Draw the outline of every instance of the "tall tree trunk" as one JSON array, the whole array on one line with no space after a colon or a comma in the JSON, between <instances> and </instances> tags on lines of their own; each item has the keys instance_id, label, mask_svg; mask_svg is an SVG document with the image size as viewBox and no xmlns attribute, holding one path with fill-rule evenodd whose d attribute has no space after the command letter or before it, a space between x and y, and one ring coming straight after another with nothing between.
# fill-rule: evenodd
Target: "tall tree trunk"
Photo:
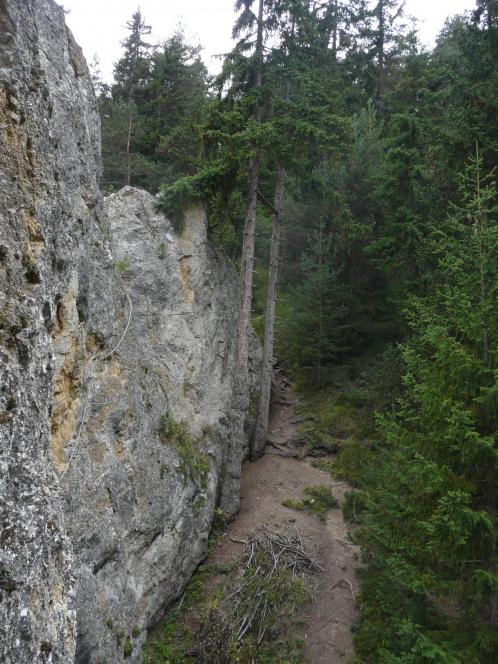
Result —
<instances>
[{"instance_id":1,"label":"tall tree trunk","mask_svg":"<svg viewBox=\"0 0 498 664\"><path fill-rule=\"evenodd\" d=\"M260 156L257 155L250 159L248 191L246 214L243 236L243 242L240 279L240 298L239 313L236 330L235 359L235 383L245 385L247 381L248 357L248 348L249 344L254 264L254 253L258 187L260 164ZM246 405L244 401L239 405L245 409Z\"/></svg>"},{"instance_id":2,"label":"tall tree trunk","mask_svg":"<svg viewBox=\"0 0 498 664\"><path fill-rule=\"evenodd\" d=\"M483 213L481 201L481 182L480 171L477 169L477 179L476 183L478 208L475 223L475 232L478 236L479 250L480 286L481 321L482 351L482 359L483 363L487 368L489 365L489 335L486 308L487 298L487 288L485 270L485 255L483 241L483 230L482 226L483 220ZM476 160L479 165L479 148L476 144Z\"/></svg>"},{"instance_id":3,"label":"tall tree trunk","mask_svg":"<svg viewBox=\"0 0 498 664\"><path fill-rule=\"evenodd\" d=\"M255 428L251 442L251 456L253 460L261 456L267 441L271 388L273 372L276 308L280 260L281 240L283 217L283 204L286 174L284 166L281 162L277 167L272 223L272 234L270 250L269 271L266 302L263 356L261 371L259 401ZM286 80L283 98L285 102L289 102L291 85L290 80ZM291 49L294 39L295 23L293 19L291 31Z\"/></svg>"},{"instance_id":4,"label":"tall tree trunk","mask_svg":"<svg viewBox=\"0 0 498 664\"><path fill-rule=\"evenodd\" d=\"M261 158L258 148L255 155L250 159L248 189L243 237L240 279L240 292L239 309L235 339L235 350L231 407L231 439L227 462L224 472L224 480L220 504L228 513L236 513L239 505L239 487L243 447L245 416L250 404L248 365L253 280L255 235L258 187ZM255 49L255 87L258 91L262 87L263 63L263 16L264 0L259 0L256 44ZM254 114L257 123L261 122L261 106L258 98Z\"/></svg>"},{"instance_id":5,"label":"tall tree trunk","mask_svg":"<svg viewBox=\"0 0 498 664\"><path fill-rule=\"evenodd\" d=\"M320 279L320 283L318 295L318 321L319 333L318 356L317 372L318 374L318 387L322 388L322 352L324 343L323 342L323 291L322 276L323 254L322 242L323 238L323 228L320 224L319 247L319 260L318 260Z\"/></svg>"},{"instance_id":6,"label":"tall tree trunk","mask_svg":"<svg viewBox=\"0 0 498 664\"><path fill-rule=\"evenodd\" d=\"M128 126L127 137L126 151L127 157L127 164L126 181L126 185L130 187L131 179L131 145L132 123L132 113L130 108L129 110Z\"/></svg>"},{"instance_id":7,"label":"tall tree trunk","mask_svg":"<svg viewBox=\"0 0 498 664\"><path fill-rule=\"evenodd\" d=\"M338 34L339 21L338 8L338 0L334 0L334 2L332 3L334 15L333 25L332 40L332 53L334 62L338 61L337 60Z\"/></svg>"},{"instance_id":8,"label":"tall tree trunk","mask_svg":"<svg viewBox=\"0 0 498 664\"><path fill-rule=\"evenodd\" d=\"M252 443L251 456L254 459L258 458L263 452L267 439L269 411L273 370L273 356L275 333L276 303L279 271L280 267L280 254L283 213L283 203L285 180L285 168L280 164L277 173L275 192L269 267L269 275L267 292L264 341L259 402L257 419Z\"/></svg>"},{"instance_id":9,"label":"tall tree trunk","mask_svg":"<svg viewBox=\"0 0 498 664\"><path fill-rule=\"evenodd\" d=\"M240 297L239 314L237 323L236 334L234 372L235 384L238 388L241 384L244 389L236 390L234 407L241 406L244 411L247 406L244 399L238 403L241 394L247 392L248 354L252 297L256 217L259 176L261 158L258 149L255 156L250 159L248 190L243 238L242 254L240 278ZM264 0L259 0L257 37L255 54L256 66L255 88L260 89L262 85L263 31L263 14ZM261 123L261 107L259 99L256 103L255 116L257 122Z\"/></svg>"},{"instance_id":10,"label":"tall tree trunk","mask_svg":"<svg viewBox=\"0 0 498 664\"><path fill-rule=\"evenodd\" d=\"M378 59L378 73L376 85L376 98L379 102L383 96L384 88L385 50L385 15L384 0L379 0L377 7L378 35L377 41Z\"/></svg>"}]
</instances>

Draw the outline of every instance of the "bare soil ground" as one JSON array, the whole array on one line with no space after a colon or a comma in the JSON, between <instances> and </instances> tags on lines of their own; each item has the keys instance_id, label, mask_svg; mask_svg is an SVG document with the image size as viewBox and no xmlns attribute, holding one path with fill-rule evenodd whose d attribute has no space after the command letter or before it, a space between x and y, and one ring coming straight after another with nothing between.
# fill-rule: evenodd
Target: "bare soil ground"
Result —
<instances>
[{"instance_id":1,"label":"bare soil ground","mask_svg":"<svg viewBox=\"0 0 498 664\"><path fill-rule=\"evenodd\" d=\"M301 635L305 643L305 664L333 664L347 662L353 655L352 633L351 628L357 617L356 596L359 588L355 570L359 567L359 549L351 541L340 509L332 509L324 523L312 514L283 507L282 502L287 499L301 500L306 486L328 485L341 504L348 488L347 484L332 479L328 473L313 467L310 459L295 459L298 419L295 410L297 400L285 379L281 379L274 396L267 451L261 459L254 463L247 462L243 468L241 509L239 515L221 538L214 552L206 562L215 566L231 562L244 548L235 540L242 540L264 526L289 535L299 534L306 548L325 571L317 581L309 618Z\"/></svg>"}]
</instances>

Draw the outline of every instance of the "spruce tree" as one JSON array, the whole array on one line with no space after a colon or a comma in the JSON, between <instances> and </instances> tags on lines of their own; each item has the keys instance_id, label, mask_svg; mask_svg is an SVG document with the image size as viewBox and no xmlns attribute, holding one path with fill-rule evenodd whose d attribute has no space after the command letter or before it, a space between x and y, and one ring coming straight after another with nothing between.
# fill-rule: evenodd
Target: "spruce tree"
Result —
<instances>
[{"instance_id":1,"label":"spruce tree","mask_svg":"<svg viewBox=\"0 0 498 664\"><path fill-rule=\"evenodd\" d=\"M327 383L329 370L333 362L342 352L341 342L344 327L347 323L347 290L342 285L339 278L339 268L334 248L334 239L323 220L309 238L307 247L301 258L300 265L300 282L291 294L287 295L280 310L279 329L279 342L285 346L287 359L306 384L321 388Z\"/></svg>"},{"instance_id":2,"label":"spruce tree","mask_svg":"<svg viewBox=\"0 0 498 664\"><path fill-rule=\"evenodd\" d=\"M125 149L126 153L126 178L124 184L130 185L132 176L132 145L137 117L136 107L137 97L140 88L147 82L149 73L149 54L152 46L143 39L151 33L151 26L146 25L139 9L137 9L131 20L127 22L126 26L129 31L129 35L122 43L124 54L115 67L114 75L115 79L118 99L122 96L128 106Z\"/></svg>"},{"instance_id":3,"label":"spruce tree","mask_svg":"<svg viewBox=\"0 0 498 664\"><path fill-rule=\"evenodd\" d=\"M371 492L371 510L363 535L370 568L365 578L364 593L368 606L364 614L364 630L360 629L359 644L385 661L446 661L491 662L498 656L498 485L498 262L498 208L494 175L483 176L483 158L477 151L460 179L461 202L452 206L448 220L433 229L428 246L434 269L430 292L412 302L408 320L414 336L403 348L406 367L405 392L397 416L380 421L387 449ZM454 606L450 617L443 607Z\"/></svg>"}]
</instances>

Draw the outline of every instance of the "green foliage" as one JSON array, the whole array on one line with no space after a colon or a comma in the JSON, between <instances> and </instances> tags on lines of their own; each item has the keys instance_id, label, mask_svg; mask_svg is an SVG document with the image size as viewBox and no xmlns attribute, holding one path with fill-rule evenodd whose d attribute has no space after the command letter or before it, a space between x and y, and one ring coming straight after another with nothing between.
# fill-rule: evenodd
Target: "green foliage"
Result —
<instances>
[{"instance_id":1,"label":"green foliage","mask_svg":"<svg viewBox=\"0 0 498 664\"><path fill-rule=\"evenodd\" d=\"M126 659L130 657L133 651L133 643L130 637L128 636L125 641L123 651L123 657Z\"/></svg>"},{"instance_id":2,"label":"green foliage","mask_svg":"<svg viewBox=\"0 0 498 664\"><path fill-rule=\"evenodd\" d=\"M364 608L357 635L358 653L369 661L407 661L489 662L498 657L498 639L496 635L497 569L496 546L498 531L494 488L498 475L498 458L496 454L496 432L498 428L496 354L498 346L498 313L496 305L498 282L498 209L494 184L482 174L483 160L477 151L460 180L461 201L453 206L446 221L433 228L426 247L434 265L431 289L423 298L413 299L408 315L413 337L404 346L405 392L397 415L379 418L379 431L384 448L377 451L375 466L358 478L366 491L360 537L368 564L362 586Z\"/></svg>"},{"instance_id":3,"label":"green foliage","mask_svg":"<svg viewBox=\"0 0 498 664\"><path fill-rule=\"evenodd\" d=\"M364 482L365 474L369 473L375 454L372 450L371 444L366 441L362 442L353 440L349 442L343 449L331 469L331 474L337 479L346 480L353 486L362 486Z\"/></svg>"},{"instance_id":4,"label":"green foliage","mask_svg":"<svg viewBox=\"0 0 498 664\"><path fill-rule=\"evenodd\" d=\"M360 524L368 506L367 503L367 497L364 492L356 490L347 492L342 510L345 520L349 523L356 525Z\"/></svg>"},{"instance_id":5,"label":"green foliage","mask_svg":"<svg viewBox=\"0 0 498 664\"><path fill-rule=\"evenodd\" d=\"M330 487L325 484L320 486L305 487L304 492L304 498L299 502L288 498L281 503L286 507L300 511L306 511L317 516L321 521L325 521L329 510L340 507Z\"/></svg>"},{"instance_id":6,"label":"green foliage","mask_svg":"<svg viewBox=\"0 0 498 664\"><path fill-rule=\"evenodd\" d=\"M196 201L208 202L218 191L226 174L226 167L222 164L213 164L204 168L196 174L178 179L173 183L162 187L156 203L157 210L163 212L172 222L177 233L181 233L184 225L184 213L186 208Z\"/></svg>"},{"instance_id":7,"label":"green foliage","mask_svg":"<svg viewBox=\"0 0 498 664\"><path fill-rule=\"evenodd\" d=\"M138 10L128 25L129 35L123 43L124 53L116 65L114 83L111 87L100 84L99 104L102 122L102 150L104 166L104 185L107 191L114 191L126 185L130 170L130 184L156 192L163 182L172 182L181 176L193 174L202 149L201 142L202 127L208 103L206 70L199 56L200 48L188 45L182 32L177 32L158 46L152 47L143 39L150 32Z\"/></svg>"},{"instance_id":8,"label":"green foliage","mask_svg":"<svg viewBox=\"0 0 498 664\"><path fill-rule=\"evenodd\" d=\"M326 230L322 223L309 240L309 251L301 256L302 283L294 290L292 297L287 296L284 305L280 308L279 337L280 352L284 355L294 368L306 373L306 382L322 387L326 380L326 369L344 349L341 345L341 333L346 325L348 307L345 294L339 283L333 265L332 237Z\"/></svg>"},{"instance_id":9,"label":"green foliage","mask_svg":"<svg viewBox=\"0 0 498 664\"><path fill-rule=\"evenodd\" d=\"M357 358L349 365L334 365L333 370L332 386L315 391L307 390L303 392L301 403L298 407L298 412L303 421L299 426L299 439L302 445L302 454L316 456L341 452L337 461L337 473L344 479L343 462L348 465L358 459L358 471L370 459L370 450L368 440L375 430L375 413L390 408L400 392L401 386L401 356L398 347L388 346L381 349L375 348ZM324 462L328 469L336 462L326 458ZM347 471L348 476L352 478L353 472L352 468Z\"/></svg>"},{"instance_id":10,"label":"green foliage","mask_svg":"<svg viewBox=\"0 0 498 664\"><path fill-rule=\"evenodd\" d=\"M129 267L128 263L126 259L119 259L121 260L117 260L115 264L116 268L120 274L125 275L129 272Z\"/></svg>"},{"instance_id":11,"label":"green foliage","mask_svg":"<svg viewBox=\"0 0 498 664\"><path fill-rule=\"evenodd\" d=\"M176 422L169 413L165 413L160 419L158 430L158 434L162 442L172 445L178 453L181 461L180 465L180 469L186 481L190 480L196 483L200 483L201 488L205 489L207 485L207 479L210 468L210 464L208 456L202 452L200 445L200 440L192 436L184 422Z\"/></svg>"},{"instance_id":12,"label":"green foliage","mask_svg":"<svg viewBox=\"0 0 498 664\"><path fill-rule=\"evenodd\" d=\"M177 633L180 629L178 622L180 614L179 610L172 610L154 634L154 639L151 645L147 650L144 660L144 664L184 664L188 661L187 658L191 640L190 631L186 628L181 634Z\"/></svg>"}]
</instances>

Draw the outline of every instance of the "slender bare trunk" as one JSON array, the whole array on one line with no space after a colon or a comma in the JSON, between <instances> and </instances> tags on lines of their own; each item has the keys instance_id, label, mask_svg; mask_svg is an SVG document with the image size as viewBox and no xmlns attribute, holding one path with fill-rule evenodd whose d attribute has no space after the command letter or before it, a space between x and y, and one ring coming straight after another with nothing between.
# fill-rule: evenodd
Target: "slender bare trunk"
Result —
<instances>
[{"instance_id":1,"label":"slender bare trunk","mask_svg":"<svg viewBox=\"0 0 498 664\"><path fill-rule=\"evenodd\" d=\"M280 264L281 240L283 217L283 204L286 174L284 166L281 162L277 167L272 223L272 234L270 250L269 270L266 303L264 341L260 383L260 392L256 423L251 442L251 458L255 459L261 456L267 441L272 379L273 375L276 305ZM287 103L290 96L290 81L286 80L283 98ZM293 42L295 25L293 20L291 32L291 45Z\"/></svg>"},{"instance_id":2,"label":"slender bare trunk","mask_svg":"<svg viewBox=\"0 0 498 664\"><path fill-rule=\"evenodd\" d=\"M260 163L259 155L250 160L248 193L246 215L243 236L243 243L240 279L240 294L239 315L237 320L234 367L234 390L232 406L239 410L246 410L248 405L247 384L248 359L249 345L254 263L254 252L258 187Z\"/></svg>"},{"instance_id":3,"label":"slender bare trunk","mask_svg":"<svg viewBox=\"0 0 498 664\"><path fill-rule=\"evenodd\" d=\"M334 0L333 5L334 17L332 39L332 52L334 63L337 59L338 35L339 18L338 15L338 0Z\"/></svg>"},{"instance_id":4,"label":"slender bare trunk","mask_svg":"<svg viewBox=\"0 0 498 664\"><path fill-rule=\"evenodd\" d=\"M235 358L235 386L239 388L236 392L246 392L247 375L248 371L248 356L254 263L254 251L257 203L260 163L259 150L250 160L248 191L243 237L242 256L240 278L240 298L239 313L236 331ZM258 90L262 85L263 24L263 10L264 0L259 0L258 19L258 27L255 56L256 60L256 75L255 86ZM245 400L239 401L241 395L236 393L234 407L246 408ZM255 111L256 122L261 122L261 107L258 99Z\"/></svg>"},{"instance_id":5,"label":"slender bare trunk","mask_svg":"<svg viewBox=\"0 0 498 664\"><path fill-rule=\"evenodd\" d=\"M130 108L129 113L129 117L127 137L126 151L127 155L127 170L126 185L130 187L131 179L131 145L132 123L132 113Z\"/></svg>"},{"instance_id":6,"label":"slender bare trunk","mask_svg":"<svg viewBox=\"0 0 498 664\"><path fill-rule=\"evenodd\" d=\"M269 275L267 292L264 341L259 402L257 419L252 444L251 457L254 459L259 457L263 452L267 439L272 377L273 377L273 356L275 333L276 303L280 262L280 254L283 212L283 203L285 179L285 168L280 164L277 173L275 192L269 267Z\"/></svg>"},{"instance_id":7,"label":"slender bare trunk","mask_svg":"<svg viewBox=\"0 0 498 664\"><path fill-rule=\"evenodd\" d=\"M489 336L486 307L487 295L487 288L485 272L485 261L483 239L481 194L481 182L480 173L478 169L477 174L477 190L478 212L475 227L478 235L479 249L480 285L481 320L482 352L482 360L485 366L489 366ZM476 151L477 159L479 159L479 152L477 146Z\"/></svg>"},{"instance_id":8,"label":"slender bare trunk","mask_svg":"<svg viewBox=\"0 0 498 664\"><path fill-rule=\"evenodd\" d=\"M377 101L380 101L383 95L384 89L385 47L385 15L384 0L379 0L377 8L378 32L378 74L376 88L376 95Z\"/></svg>"},{"instance_id":9,"label":"slender bare trunk","mask_svg":"<svg viewBox=\"0 0 498 664\"><path fill-rule=\"evenodd\" d=\"M235 350L231 407L231 433L230 448L224 474L220 504L223 509L232 514L238 512L241 463L242 465L245 416L248 410L250 402L249 375L249 348L254 262L254 252L258 187L261 159L259 149L256 149L255 154L250 160L249 167L248 192L244 225L240 281L240 291L239 310L235 338ZM255 86L257 90L262 87L263 63L263 14L264 0L259 0L257 36L255 50ZM261 122L262 111L258 98L254 114L256 121Z\"/></svg>"}]
</instances>

